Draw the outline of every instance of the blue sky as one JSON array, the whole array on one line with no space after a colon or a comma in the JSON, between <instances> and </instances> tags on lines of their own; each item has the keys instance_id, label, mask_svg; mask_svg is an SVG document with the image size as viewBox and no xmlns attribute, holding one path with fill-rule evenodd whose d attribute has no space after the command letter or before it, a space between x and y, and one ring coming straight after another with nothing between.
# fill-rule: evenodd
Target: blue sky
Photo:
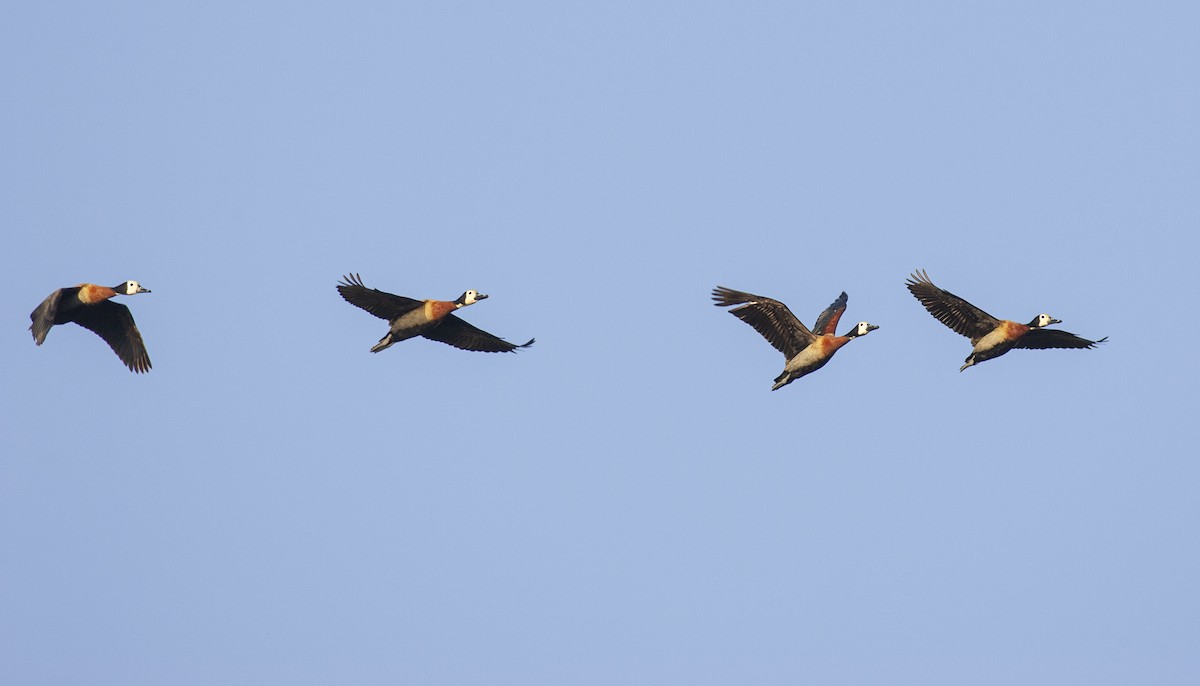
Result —
<instances>
[{"instance_id":1,"label":"blue sky","mask_svg":"<svg viewBox=\"0 0 1200 686\"><path fill-rule=\"evenodd\" d=\"M1193 3L214 3L29 3L8 7L0 24L0 194L4 376L0 446L0 667L7 683L238 684L1068 684L1195 683L1200 676L1200 575L1194 295L1200 144L1200 12ZM716 284L780 298L808 323L844 289L851 296L841 329L864 318L881 326L816 373L771 394L784 359L748 327L709 303ZM369 285L408 296L451 299L470 287L492 296L462 316L496 335L537 344L517 355L472 354L420 339L369 355L386 325L338 298L336 280L353 270ZM970 344L932 319L902 286L915 268L995 315L1022 320L1047 311L1078 335L1111 340L1092 351L1017 351L959 374ZM28 334L28 314L53 289L86 281L112 285L131 278L154 291L129 299L155 368L131 375L97 337L75 326L56 327L40 349Z\"/></svg>"}]
</instances>

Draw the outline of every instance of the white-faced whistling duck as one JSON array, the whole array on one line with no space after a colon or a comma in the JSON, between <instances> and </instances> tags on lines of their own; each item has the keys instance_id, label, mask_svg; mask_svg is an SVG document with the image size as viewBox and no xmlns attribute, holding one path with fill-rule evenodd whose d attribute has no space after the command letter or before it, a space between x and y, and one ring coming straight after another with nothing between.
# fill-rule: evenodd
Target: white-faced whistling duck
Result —
<instances>
[{"instance_id":1,"label":"white-faced whistling duck","mask_svg":"<svg viewBox=\"0 0 1200 686\"><path fill-rule=\"evenodd\" d=\"M974 349L960 368L960 372L971 366L1003 355L1013 348L1036 349L1063 348L1092 348L1105 341L1107 337L1096 341L1088 340L1062 330L1044 329L1048 325L1062 323L1048 314L1040 314L1027 324L998 319L959 297L934 285L924 271L917 271L906 282L907 288L936 319L955 332L970 339Z\"/></svg>"},{"instance_id":2,"label":"white-faced whistling duck","mask_svg":"<svg viewBox=\"0 0 1200 686\"><path fill-rule=\"evenodd\" d=\"M811 332L781 301L723 287L713 289L714 304L719 307L739 306L729 312L751 326L786 357L784 371L774 380L773 391L823 367L841 347L853 339L880 327L862 321L843 336L836 335L835 329L847 305L848 297L845 292L819 315Z\"/></svg>"},{"instance_id":3,"label":"white-faced whistling duck","mask_svg":"<svg viewBox=\"0 0 1200 686\"><path fill-rule=\"evenodd\" d=\"M111 288L89 283L57 290L50 294L30 315L32 323L30 329L38 346L43 343L53 325L73 322L94 332L104 340L131 371L141 373L150 371L151 365L142 337L127 306L109 300L116 295L131 295L151 292L131 280Z\"/></svg>"},{"instance_id":4,"label":"white-faced whistling duck","mask_svg":"<svg viewBox=\"0 0 1200 686\"><path fill-rule=\"evenodd\" d=\"M489 296L468 289L455 301L418 300L396 295L365 287L357 274L351 274L338 284L337 290L347 302L389 322L390 330L370 351L379 352L398 342L418 335L465 350L485 352L511 352L533 345L534 339L519 345L511 343L475 327L452 314L456 309L469 306Z\"/></svg>"}]
</instances>

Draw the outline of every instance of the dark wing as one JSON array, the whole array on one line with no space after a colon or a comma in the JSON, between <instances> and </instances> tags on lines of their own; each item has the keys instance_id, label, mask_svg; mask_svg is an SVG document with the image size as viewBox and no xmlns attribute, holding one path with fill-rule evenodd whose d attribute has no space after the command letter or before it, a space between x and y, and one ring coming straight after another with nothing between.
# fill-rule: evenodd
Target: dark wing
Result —
<instances>
[{"instance_id":1,"label":"dark wing","mask_svg":"<svg viewBox=\"0 0 1200 686\"><path fill-rule=\"evenodd\" d=\"M343 277L343 281L337 285L337 290L346 301L364 310L377 317L390 321L422 305L423 301L391 294L375 289L365 287L357 273Z\"/></svg>"},{"instance_id":2,"label":"dark wing","mask_svg":"<svg viewBox=\"0 0 1200 686\"><path fill-rule=\"evenodd\" d=\"M1071 333L1062 330L1046 329L1033 329L1016 341L1015 348L1036 349L1045 349L1058 348L1065 349L1092 348L1106 341L1107 337L1101 339L1097 341L1088 340Z\"/></svg>"},{"instance_id":3,"label":"dark wing","mask_svg":"<svg viewBox=\"0 0 1200 686\"><path fill-rule=\"evenodd\" d=\"M815 335L836 335L836 329L841 317L846 309L848 301L848 295L843 291L837 300L836 300L819 315L812 330Z\"/></svg>"},{"instance_id":4,"label":"dark wing","mask_svg":"<svg viewBox=\"0 0 1200 686\"><path fill-rule=\"evenodd\" d=\"M50 294L30 315L32 323L30 329L37 345L41 345L44 341L55 321L59 303L65 291L70 290L78 291L78 287L73 289L59 289Z\"/></svg>"},{"instance_id":5,"label":"dark wing","mask_svg":"<svg viewBox=\"0 0 1200 686\"><path fill-rule=\"evenodd\" d=\"M751 326L774 347L790 359L810 344L815 337L785 304L773 299L723 287L716 287L712 296L716 306L728 306L742 305L729 312Z\"/></svg>"},{"instance_id":6,"label":"dark wing","mask_svg":"<svg viewBox=\"0 0 1200 686\"><path fill-rule=\"evenodd\" d=\"M150 370L151 364L141 335L127 306L107 300L99 303L79 307L73 313L73 321L97 334L105 340L122 361L131 371L142 373Z\"/></svg>"},{"instance_id":7,"label":"dark wing","mask_svg":"<svg viewBox=\"0 0 1200 686\"><path fill-rule=\"evenodd\" d=\"M907 288L935 318L955 332L974 340L983 336L995 329L1000 324L999 320L963 299L934 285L924 271L917 271L906 282Z\"/></svg>"},{"instance_id":8,"label":"dark wing","mask_svg":"<svg viewBox=\"0 0 1200 686\"><path fill-rule=\"evenodd\" d=\"M463 350L486 352L514 352L519 348L529 347L534 343L535 339L519 345L511 343L484 331L468 323L452 314L448 314L440 323L422 332L422 336L435 341L442 342Z\"/></svg>"}]
</instances>

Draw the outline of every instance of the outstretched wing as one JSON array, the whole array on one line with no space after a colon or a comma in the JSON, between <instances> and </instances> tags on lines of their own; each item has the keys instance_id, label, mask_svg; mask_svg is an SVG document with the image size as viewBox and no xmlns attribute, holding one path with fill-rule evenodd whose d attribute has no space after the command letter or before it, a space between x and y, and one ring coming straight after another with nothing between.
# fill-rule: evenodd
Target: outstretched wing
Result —
<instances>
[{"instance_id":1,"label":"outstretched wing","mask_svg":"<svg viewBox=\"0 0 1200 686\"><path fill-rule=\"evenodd\" d=\"M343 281L337 285L337 290L346 301L364 310L377 317L390 321L412 310L421 305L423 301L387 293L376 289L366 287L357 273L342 277Z\"/></svg>"},{"instance_id":2,"label":"outstretched wing","mask_svg":"<svg viewBox=\"0 0 1200 686\"><path fill-rule=\"evenodd\" d=\"M774 347L790 359L810 344L816 336L781 302L773 299L719 286L713 290L712 297L716 306L727 307L740 305L729 312L750 325Z\"/></svg>"},{"instance_id":3,"label":"outstretched wing","mask_svg":"<svg viewBox=\"0 0 1200 686\"><path fill-rule=\"evenodd\" d=\"M463 350L486 352L514 352L519 348L529 347L534 343L535 339L519 345L508 342L503 339L482 330L468 323L452 314L448 314L441 322L422 332L422 336L435 341L442 342Z\"/></svg>"},{"instance_id":4,"label":"outstretched wing","mask_svg":"<svg viewBox=\"0 0 1200 686\"><path fill-rule=\"evenodd\" d=\"M127 306L108 300L80 307L73 311L73 321L97 334L104 340L131 371L142 373L151 370L151 364L141 335Z\"/></svg>"},{"instance_id":5,"label":"outstretched wing","mask_svg":"<svg viewBox=\"0 0 1200 686\"><path fill-rule=\"evenodd\" d=\"M906 282L907 288L935 318L955 332L974 340L988 334L1000 324L999 320L968 302L964 299L934 285L924 271L916 271Z\"/></svg>"},{"instance_id":6,"label":"outstretched wing","mask_svg":"<svg viewBox=\"0 0 1200 686\"><path fill-rule=\"evenodd\" d=\"M30 315L31 323L30 329L37 345L41 345L44 341L55 322L59 303L65 291L73 290L78 291L77 287L69 289L59 289L50 294Z\"/></svg>"},{"instance_id":7,"label":"outstretched wing","mask_svg":"<svg viewBox=\"0 0 1200 686\"><path fill-rule=\"evenodd\" d=\"M812 330L815 335L836 335L836 328L842 315L846 309L848 301L848 295L843 291L837 300L836 300L819 315Z\"/></svg>"},{"instance_id":8,"label":"outstretched wing","mask_svg":"<svg viewBox=\"0 0 1200 686\"><path fill-rule=\"evenodd\" d=\"M1096 341L1088 340L1071 333L1061 330L1039 328L1031 330L1019 339L1014 347L1029 349L1049 349L1053 348L1066 349L1092 348L1106 341L1107 337Z\"/></svg>"}]
</instances>

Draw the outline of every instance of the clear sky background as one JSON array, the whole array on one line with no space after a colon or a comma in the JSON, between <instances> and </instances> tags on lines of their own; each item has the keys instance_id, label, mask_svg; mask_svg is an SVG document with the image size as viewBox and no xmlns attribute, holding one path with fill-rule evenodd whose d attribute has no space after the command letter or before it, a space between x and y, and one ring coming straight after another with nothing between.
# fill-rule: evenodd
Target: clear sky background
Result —
<instances>
[{"instance_id":1,"label":"clear sky background","mask_svg":"<svg viewBox=\"0 0 1200 686\"><path fill-rule=\"evenodd\" d=\"M3 385L0 400L0 681L12 684L1194 684L1200 682L1200 567L1195 256L1200 245L1200 6L1190 2L642 3L9 3L0 22L0 177ZM864 318L882 328L844 348L825 369L771 394L784 358L708 298L718 284L780 298L808 323L844 289L851 296L841 330ZM492 296L461 316L507 340L538 342L515 356L469 353L419 338L369 355L387 324L341 301L334 284L353 270L369 285L406 296L452 299L470 287ZM1024 321L1048 311L1070 332L1111 341L1091 351L1017 351L959 374L970 344L931 318L902 286L914 268L995 315ZM135 278L154 293L128 298L155 367L132 375L99 338L75 325L55 328L40 349L30 340L28 313L54 289L86 281L112 284Z\"/></svg>"}]
</instances>

